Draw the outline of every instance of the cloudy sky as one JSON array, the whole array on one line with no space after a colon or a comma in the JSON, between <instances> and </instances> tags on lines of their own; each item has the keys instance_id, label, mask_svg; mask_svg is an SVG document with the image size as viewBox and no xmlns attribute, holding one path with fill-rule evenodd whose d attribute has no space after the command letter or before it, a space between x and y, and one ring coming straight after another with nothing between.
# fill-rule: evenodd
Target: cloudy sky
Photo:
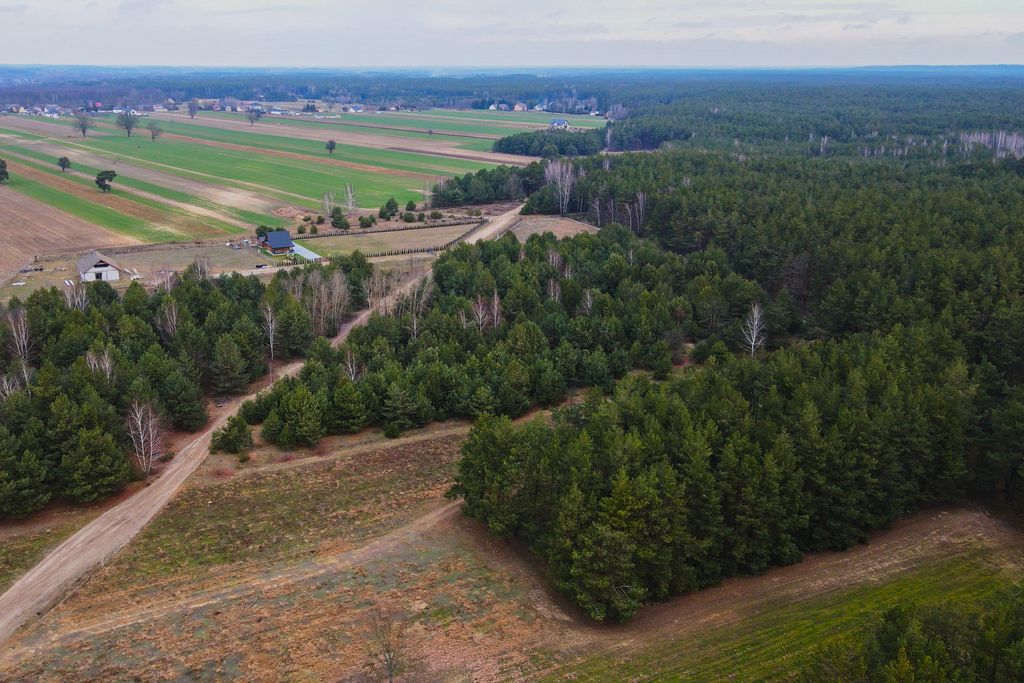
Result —
<instances>
[{"instance_id":1,"label":"cloudy sky","mask_svg":"<svg viewBox=\"0 0 1024 683\"><path fill-rule=\"evenodd\" d=\"M836 66L843 65L1024 63L1024 0L894 0L887 2L788 0L414 0L0 0L0 63L19 64L203 65L357 67L380 66L600 66L623 65L690 66Z\"/></svg>"}]
</instances>

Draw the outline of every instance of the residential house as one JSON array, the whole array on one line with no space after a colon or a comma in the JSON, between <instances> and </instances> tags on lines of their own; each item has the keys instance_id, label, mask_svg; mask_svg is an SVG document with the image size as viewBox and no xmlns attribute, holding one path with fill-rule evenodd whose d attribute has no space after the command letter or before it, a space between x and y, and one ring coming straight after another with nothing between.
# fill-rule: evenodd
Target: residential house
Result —
<instances>
[{"instance_id":1,"label":"residential house","mask_svg":"<svg viewBox=\"0 0 1024 683\"><path fill-rule=\"evenodd\" d=\"M273 254L288 254L293 252L294 245L289 233L285 230L275 230L267 233L260 241L260 246Z\"/></svg>"},{"instance_id":2,"label":"residential house","mask_svg":"<svg viewBox=\"0 0 1024 683\"><path fill-rule=\"evenodd\" d=\"M553 119L549 125L550 128L555 129L569 130L572 127L568 120L562 119Z\"/></svg>"},{"instance_id":3,"label":"residential house","mask_svg":"<svg viewBox=\"0 0 1024 683\"><path fill-rule=\"evenodd\" d=\"M513 109L516 112L525 112L529 109L526 104L522 102L516 102Z\"/></svg>"}]
</instances>

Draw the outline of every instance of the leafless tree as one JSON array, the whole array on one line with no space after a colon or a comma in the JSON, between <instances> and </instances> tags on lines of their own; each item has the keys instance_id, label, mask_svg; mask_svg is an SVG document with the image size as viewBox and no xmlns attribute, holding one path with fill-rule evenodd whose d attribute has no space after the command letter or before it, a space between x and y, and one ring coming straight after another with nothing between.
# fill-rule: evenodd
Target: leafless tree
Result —
<instances>
[{"instance_id":1,"label":"leafless tree","mask_svg":"<svg viewBox=\"0 0 1024 683\"><path fill-rule=\"evenodd\" d=\"M23 308L8 309L6 316L8 325L10 331L9 346L10 353L20 360L22 376L26 387L28 386L31 373L30 363L31 349L31 340L27 314Z\"/></svg>"},{"instance_id":2,"label":"leafless tree","mask_svg":"<svg viewBox=\"0 0 1024 683\"><path fill-rule=\"evenodd\" d=\"M105 346L102 351L97 352L90 349L86 353L84 357L87 365L93 372L103 375L109 382L114 376L114 360L109 346Z\"/></svg>"},{"instance_id":3,"label":"leafless tree","mask_svg":"<svg viewBox=\"0 0 1024 683\"><path fill-rule=\"evenodd\" d=\"M339 268L332 271L326 282L327 292L327 307L330 329L332 336L337 333L343 319L348 311L351 299L351 288L347 278L343 271Z\"/></svg>"},{"instance_id":4,"label":"leafless tree","mask_svg":"<svg viewBox=\"0 0 1024 683\"><path fill-rule=\"evenodd\" d=\"M275 356L275 347L278 324L278 320L276 312L270 302L264 302L260 309L263 329L266 337L269 352L271 381L273 381L273 363Z\"/></svg>"},{"instance_id":5,"label":"leafless tree","mask_svg":"<svg viewBox=\"0 0 1024 683\"><path fill-rule=\"evenodd\" d=\"M399 616L379 606L375 606L370 615L370 631L372 647L372 655L375 659L384 669L389 683L393 683L404 657L406 621Z\"/></svg>"},{"instance_id":6,"label":"leafless tree","mask_svg":"<svg viewBox=\"0 0 1024 683\"><path fill-rule=\"evenodd\" d=\"M65 288L63 292L66 304L71 309L83 311L86 307L88 300L87 292L85 284L79 281Z\"/></svg>"},{"instance_id":7,"label":"leafless tree","mask_svg":"<svg viewBox=\"0 0 1024 683\"><path fill-rule=\"evenodd\" d=\"M201 281L209 279L210 275L210 262L208 257L204 256L200 256L195 259L193 266L196 277Z\"/></svg>"},{"instance_id":8,"label":"leafless tree","mask_svg":"<svg viewBox=\"0 0 1024 683\"><path fill-rule=\"evenodd\" d=\"M410 319L408 326L412 339L418 339L422 316L425 312L431 296L433 287L433 281L430 277L418 279L408 295L403 299L402 306L403 311L407 311Z\"/></svg>"},{"instance_id":9,"label":"leafless tree","mask_svg":"<svg viewBox=\"0 0 1024 683\"><path fill-rule=\"evenodd\" d=\"M158 414L148 402L133 401L128 412L128 432L132 445L133 454L141 472L148 476L156 459L161 456L164 446L165 434Z\"/></svg>"},{"instance_id":10,"label":"leafless tree","mask_svg":"<svg viewBox=\"0 0 1024 683\"><path fill-rule=\"evenodd\" d=\"M744 342L744 348L749 351L752 358L759 347L763 347L765 340L764 330L765 326L763 311L759 303L752 303L750 312L742 325L742 331Z\"/></svg>"},{"instance_id":11,"label":"leafless tree","mask_svg":"<svg viewBox=\"0 0 1024 683\"><path fill-rule=\"evenodd\" d=\"M498 327L502 321L502 303L496 288L495 288L492 295L490 305L490 313L491 323L493 327Z\"/></svg>"},{"instance_id":12,"label":"leafless tree","mask_svg":"<svg viewBox=\"0 0 1024 683\"><path fill-rule=\"evenodd\" d=\"M199 103L197 99L193 99L188 102L187 108L189 117L193 120L199 110Z\"/></svg>"},{"instance_id":13,"label":"leafless tree","mask_svg":"<svg viewBox=\"0 0 1024 683\"><path fill-rule=\"evenodd\" d=\"M359 379L362 374L362 367L350 346L346 346L344 355L343 366L346 376L353 382Z\"/></svg>"},{"instance_id":14,"label":"leafless tree","mask_svg":"<svg viewBox=\"0 0 1024 683\"><path fill-rule=\"evenodd\" d=\"M636 195L636 199L635 203L637 220L637 232L641 231L647 208L647 194L642 191L638 191Z\"/></svg>"},{"instance_id":15,"label":"leafless tree","mask_svg":"<svg viewBox=\"0 0 1024 683\"><path fill-rule=\"evenodd\" d=\"M87 137L87 132L94 127L94 121L87 113L83 112L75 114L75 126L81 133L83 137Z\"/></svg>"},{"instance_id":16,"label":"leafless tree","mask_svg":"<svg viewBox=\"0 0 1024 683\"><path fill-rule=\"evenodd\" d=\"M12 375L4 374L0 376L0 402L4 401L12 394L21 388L21 379L16 375Z\"/></svg>"},{"instance_id":17,"label":"leafless tree","mask_svg":"<svg viewBox=\"0 0 1024 683\"><path fill-rule=\"evenodd\" d=\"M631 232L633 229L633 210L632 205L627 203L623 205L627 215L628 226Z\"/></svg>"},{"instance_id":18,"label":"leafless tree","mask_svg":"<svg viewBox=\"0 0 1024 683\"><path fill-rule=\"evenodd\" d=\"M348 182L345 187L345 204L347 212L352 213L357 209L357 199L356 192L353 185Z\"/></svg>"},{"instance_id":19,"label":"leafless tree","mask_svg":"<svg viewBox=\"0 0 1024 683\"><path fill-rule=\"evenodd\" d=\"M590 209L596 225L600 228L602 226L601 217L601 200L597 197L591 197L590 202Z\"/></svg>"},{"instance_id":20,"label":"leafless tree","mask_svg":"<svg viewBox=\"0 0 1024 683\"><path fill-rule=\"evenodd\" d=\"M550 160L545 167L545 181L552 186L559 208L560 214L565 214L568 209L569 203L576 180L576 175L573 162L568 159L560 158Z\"/></svg>"},{"instance_id":21,"label":"leafless tree","mask_svg":"<svg viewBox=\"0 0 1024 683\"><path fill-rule=\"evenodd\" d=\"M247 118L252 126L254 126L255 122L259 121L261 117L261 113L257 110L250 110L247 114Z\"/></svg>"},{"instance_id":22,"label":"leafless tree","mask_svg":"<svg viewBox=\"0 0 1024 683\"><path fill-rule=\"evenodd\" d=\"M608 155L603 155L602 160L602 168L605 172L610 171L611 165L611 157Z\"/></svg>"},{"instance_id":23,"label":"leafless tree","mask_svg":"<svg viewBox=\"0 0 1024 683\"><path fill-rule=\"evenodd\" d=\"M478 330L482 331L488 324L490 317L490 309L488 300L485 297L478 295L472 303L471 313Z\"/></svg>"},{"instance_id":24,"label":"leafless tree","mask_svg":"<svg viewBox=\"0 0 1024 683\"><path fill-rule=\"evenodd\" d=\"M152 283L158 291L170 292L177 280L177 272L170 267L165 265L155 271Z\"/></svg>"},{"instance_id":25,"label":"leafless tree","mask_svg":"<svg viewBox=\"0 0 1024 683\"><path fill-rule=\"evenodd\" d=\"M336 196L334 192L324 192L322 196L322 212L325 217L330 217L336 205Z\"/></svg>"},{"instance_id":26,"label":"leafless tree","mask_svg":"<svg viewBox=\"0 0 1024 683\"><path fill-rule=\"evenodd\" d=\"M563 263L563 258L561 253L555 249L549 249L546 256L549 264L555 271L560 271Z\"/></svg>"},{"instance_id":27,"label":"leafless tree","mask_svg":"<svg viewBox=\"0 0 1024 683\"><path fill-rule=\"evenodd\" d=\"M383 315L387 315L391 311L393 300L392 283L391 278L388 273L375 267L366 285L368 302L371 308L376 310Z\"/></svg>"},{"instance_id":28,"label":"leafless tree","mask_svg":"<svg viewBox=\"0 0 1024 683\"><path fill-rule=\"evenodd\" d=\"M306 290L308 294L307 302L314 334L318 336L325 336L327 327L327 289L323 272L319 269L313 269L305 279Z\"/></svg>"},{"instance_id":29,"label":"leafless tree","mask_svg":"<svg viewBox=\"0 0 1024 683\"><path fill-rule=\"evenodd\" d=\"M523 187L521 177L517 174L510 174L506 181L506 192L508 197L514 200L520 200L523 196Z\"/></svg>"},{"instance_id":30,"label":"leafless tree","mask_svg":"<svg viewBox=\"0 0 1024 683\"><path fill-rule=\"evenodd\" d=\"M176 301L173 297L167 296L161 303L160 309L157 314L157 324L164 336L165 341L173 339L176 335L178 328L180 315L180 311Z\"/></svg>"},{"instance_id":31,"label":"leafless tree","mask_svg":"<svg viewBox=\"0 0 1024 683\"><path fill-rule=\"evenodd\" d=\"M547 285L547 292L548 298L556 302L560 302L561 290L561 286L559 280L556 278L549 278Z\"/></svg>"},{"instance_id":32,"label":"leafless tree","mask_svg":"<svg viewBox=\"0 0 1024 683\"><path fill-rule=\"evenodd\" d=\"M155 142L156 139L162 134L163 130L161 126L155 121L152 120L147 123L147 129L151 137L151 141Z\"/></svg>"},{"instance_id":33,"label":"leafless tree","mask_svg":"<svg viewBox=\"0 0 1024 683\"><path fill-rule=\"evenodd\" d=\"M584 315L588 315L592 312L594 303L594 297L593 290L588 288L583 294L580 300L579 309Z\"/></svg>"}]
</instances>

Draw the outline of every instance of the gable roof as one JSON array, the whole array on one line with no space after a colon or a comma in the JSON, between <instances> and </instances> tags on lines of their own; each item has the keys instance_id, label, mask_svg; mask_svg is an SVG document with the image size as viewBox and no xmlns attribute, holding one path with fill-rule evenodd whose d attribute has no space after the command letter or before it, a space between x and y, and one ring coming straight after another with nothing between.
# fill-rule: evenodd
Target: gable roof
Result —
<instances>
[{"instance_id":1,"label":"gable roof","mask_svg":"<svg viewBox=\"0 0 1024 683\"><path fill-rule=\"evenodd\" d=\"M293 243L287 230L276 230L267 233L264 239L265 243L272 249L288 247L292 247Z\"/></svg>"},{"instance_id":2,"label":"gable roof","mask_svg":"<svg viewBox=\"0 0 1024 683\"><path fill-rule=\"evenodd\" d=\"M553 119L550 123L550 125L555 126L569 125L569 122L565 119Z\"/></svg>"},{"instance_id":3,"label":"gable roof","mask_svg":"<svg viewBox=\"0 0 1024 683\"><path fill-rule=\"evenodd\" d=\"M128 272L105 255L95 250L91 250L79 258L77 262L78 271L80 275L85 273L100 262L104 263L122 272Z\"/></svg>"}]
</instances>

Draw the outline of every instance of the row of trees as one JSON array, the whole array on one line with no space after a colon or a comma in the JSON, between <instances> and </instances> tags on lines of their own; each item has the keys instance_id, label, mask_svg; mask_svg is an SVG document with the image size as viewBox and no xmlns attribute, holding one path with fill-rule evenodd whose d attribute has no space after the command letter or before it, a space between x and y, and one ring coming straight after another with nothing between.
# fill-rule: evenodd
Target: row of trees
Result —
<instances>
[{"instance_id":1,"label":"row of trees","mask_svg":"<svg viewBox=\"0 0 1024 683\"><path fill-rule=\"evenodd\" d=\"M496 152L551 158L558 156L592 155L602 150L605 145L605 131L601 129L590 129L582 131L570 131L554 129L518 133L495 141L491 149Z\"/></svg>"},{"instance_id":2,"label":"row of trees","mask_svg":"<svg viewBox=\"0 0 1024 683\"><path fill-rule=\"evenodd\" d=\"M163 453L165 429L193 431L207 423L204 393L237 394L267 371L267 361L304 354L315 334L334 335L347 312L364 304L362 283L372 269L364 259L350 256L325 269L322 265L280 274L266 287L256 278L237 275L210 278L206 264L198 261L179 278L170 277L151 294L134 282L120 298L104 281L35 291L24 302L15 298L0 314L0 519L29 515L55 497L77 502L99 499L119 489L134 473L144 476Z\"/></svg>"}]
</instances>

